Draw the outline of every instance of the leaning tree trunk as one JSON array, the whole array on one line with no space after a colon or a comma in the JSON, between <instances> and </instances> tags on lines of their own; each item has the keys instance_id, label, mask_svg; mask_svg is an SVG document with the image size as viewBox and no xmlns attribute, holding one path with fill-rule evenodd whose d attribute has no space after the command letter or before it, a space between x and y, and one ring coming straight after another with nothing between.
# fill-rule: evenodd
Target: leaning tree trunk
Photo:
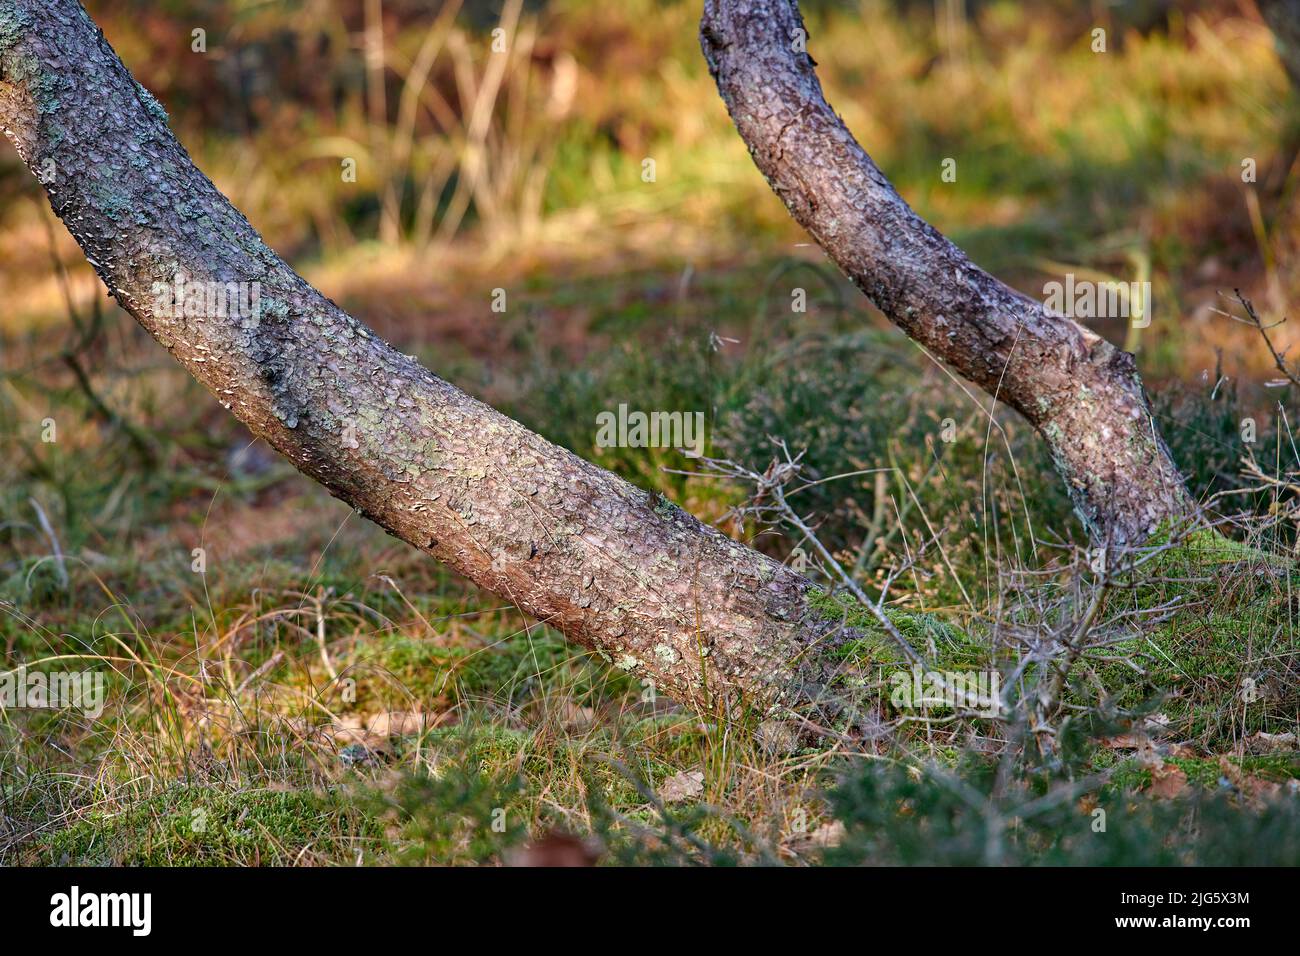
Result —
<instances>
[{"instance_id":1,"label":"leaning tree trunk","mask_svg":"<svg viewBox=\"0 0 1300 956\"><path fill-rule=\"evenodd\" d=\"M701 27L701 45L720 93L758 168L795 218L859 288L907 335L1030 421L1047 442L1083 522L1099 544L1137 544L1167 520L1182 518L1192 507L1184 483L1158 431L1132 357L1075 322L1014 291L975 266L958 248L913 212L827 104L805 45L807 35L795 0L706 0Z\"/></svg>"},{"instance_id":2,"label":"leaning tree trunk","mask_svg":"<svg viewBox=\"0 0 1300 956\"><path fill-rule=\"evenodd\" d=\"M844 636L840 622L823 619L810 604L814 588L804 577L711 529L690 515L547 441L440 379L384 342L295 274L195 166L170 130L164 109L128 72L77 0L0 0L0 127L46 188L52 205L116 300L236 417L329 491L384 528L675 699L712 711L741 699L765 712L788 705L807 714L824 680L825 650ZM154 293L180 274L197 283L260 283L260 314L254 318L174 317Z\"/></svg>"},{"instance_id":3,"label":"leaning tree trunk","mask_svg":"<svg viewBox=\"0 0 1300 956\"><path fill-rule=\"evenodd\" d=\"M334 494L391 532L662 691L705 710L746 701L762 711L812 711L834 667L826 650L846 634L813 607L814 588L805 578L710 529L683 511L562 450L458 390L388 346L296 275L196 168L169 129L163 107L135 82L76 0L0 0L0 126L45 186L53 206L115 298L240 420ZM1049 440L1090 530L1112 541L1133 541L1187 507L1186 494L1156 432L1131 359L1072 322L1051 316L972 266L959 251L912 213L825 105L808 59L787 46L800 18L792 4L710 4L705 19L705 49L733 116L765 173L798 218L858 283L905 331L1029 417ZM198 283L259 283L261 312L246 319L168 311L155 293L179 275Z\"/></svg>"}]
</instances>

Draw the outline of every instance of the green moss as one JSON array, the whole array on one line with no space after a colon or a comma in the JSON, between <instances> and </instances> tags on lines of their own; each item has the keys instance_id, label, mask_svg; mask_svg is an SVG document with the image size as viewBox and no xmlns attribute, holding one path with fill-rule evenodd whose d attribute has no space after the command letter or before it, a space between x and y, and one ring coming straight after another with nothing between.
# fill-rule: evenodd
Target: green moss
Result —
<instances>
[{"instance_id":1,"label":"green moss","mask_svg":"<svg viewBox=\"0 0 1300 956\"><path fill-rule=\"evenodd\" d=\"M1232 786L1227 778L1221 760L1226 759L1240 775L1270 782L1283 782L1290 779L1300 779L1300 760L1295 753L1286 754L1219 757L1170 757L1165 759L1166 764L1177 768L1185 773L1189 785L1206 790L1216 790ZM1108 784L1110 788L1120 791L1138 791L1150 786L1152 781L1151 770L1140 765L1135 757L1115 758L1113 751L1103 751L1098 755L1109 757L1114 766ZM1106 760L1093 760L1098 769L1106 769Z\"/></svg>"},{"instance_id":2,"label":"green moss","mask_svg":"<svg viewBox=\"0 0 1300 956\"><path fill-rule=\"evenodd\" d=\"M1190 570L1237 562L1261 563L1276 567L1294 567L1294 561L1267 552L1230 538L1213 528L1198 528L1185 533L1175 545L1157 556L1155 563L1160 570ZM1171 528L1166 524L1161 526L1147 543L1148 547L1162 547L1171 541Z\"/></svg>"},{"instance_id":3,"label":"green moss","mask_svg":"<svg viewBox=\"0 0 1300 956\"><path fill-rule=\"evenodd\" d=\"M301 861L304 850L336 862L350 862L353 842L360 846L379 834L339 792L276 791L262 790L229 792L197 786L173 786L118 813L94 812L64 829L56 831L40 846L41 861L48 865L203 866L286 865Z\"/></svg>"},{"instance_id":4,"label":"green moss","mask_svg":"<svg viewBox=\"0 0 1300 956\"><path fill-rule=\"evenodd\" d=\"M810 595L809 604L826 619L844 623L862 633L862 637L845 643L838 652L842 657L879 662L901 662L903 657L892 637L886 632L874 615L850 595L840 592L834 595L819 590ZM980 657L980 645L967 633L932 613L885 607L884 615L908 642L925 653L933 648L932 660L936 665L951 666L956 664L973 662Z\"/></svg>"},{"instance_id":5,"label":"green moss","mask_svg":"<svg viewBox=\"0 0 1300 956\"><path fill-rule=\"evenodd\" d=\"M1256 810L1242 808L1240 798L1225 788L1192 786L1178 799L1153 799L1106 787L1081 806L1078 791L1069 786L1007 784L994 761L966 760L961 767L935 772L927 765L870 762L853 769L831 795L832 809L846 830L838 845L826 853L827 862L849 865L1225 865L1287 865L1300 851L1300 806L1293 800L1276 801ZM1149 781L1149 770L1131 773L1130 783ZM952 777L960 777L965 786L953 786ZM1096 822L1104 822L1105 830L1093 829Z\"/></svg>"},{"instance_id":6,"label":"green moss","mask_svg":"<svg viewBox=\"0 0 1300 956\"><path fill-rule=\"evenodd\" d=\"M1162 529L1150 544L1161 550L1144 563L1111 599L1112 605L1131 604L1136 612L1160 612L1160 621L1132 640L1115 645L1116 652L1140 659L1145 675L1139 679L1129 667L1111 661L1096 670L1119 706L1129 709L1151 701L1167 715L1178 732L1200 740L1211 749L1228 749L1241 732L1276 731L1294 716L1300 694L1287 667L1287 651L1294 625L1292 608L1300 579L1290 558L1272 554L1205 529L1190 532L1171 548L1167 530Z\"/></svg>"}]
</instances>

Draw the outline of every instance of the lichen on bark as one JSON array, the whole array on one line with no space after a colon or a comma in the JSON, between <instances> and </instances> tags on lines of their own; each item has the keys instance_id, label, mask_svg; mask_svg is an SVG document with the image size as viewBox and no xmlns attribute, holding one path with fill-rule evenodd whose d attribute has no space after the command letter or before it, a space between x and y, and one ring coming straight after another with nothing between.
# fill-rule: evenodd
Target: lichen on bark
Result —
<instances>
[{"instance_id":1,"label":"lichen on bark","mask_svg":"<svg viewBox=\"0 0 1300 956\"><path fill-rule=\"evenodd\" d=\"M1082 521L1094 540L1117 545L1137 545L1165 520L1187 516L1193 509L1181 475L1158 431L1132 357L1084 327L1013 290L978 268L953 244L909 207L825 100L807 45L809 36L795 0L706 0L700 31L702 49L723 100L757 167L795 218L864 294L899 328L969 380L1021 413L1045 438Z\"/></svg>"},{"instance_id":2,"label":"lichen on bark","mask_svg":"<svg viewBox=\"0 0 1300 956\"><path fill-rule=\"evenodd\" d=\"M0 124L33 172L52 159L58 174L45 185L52 205L116 300L231 412L308 475L371 520L602 657L626 666L661 692L711 712L816 712L827 661L822 652L844 638L841 626L813 609L811 582L678 509L560 448L444 381L384 342L296 275L194 165L170 128L162 105L138 85L76 0L0 0ZM258 282L261 310L254 321L204 315L178 317L159 307L153 288L181 274L201 283Z\"/></svg>"}]
</instances>

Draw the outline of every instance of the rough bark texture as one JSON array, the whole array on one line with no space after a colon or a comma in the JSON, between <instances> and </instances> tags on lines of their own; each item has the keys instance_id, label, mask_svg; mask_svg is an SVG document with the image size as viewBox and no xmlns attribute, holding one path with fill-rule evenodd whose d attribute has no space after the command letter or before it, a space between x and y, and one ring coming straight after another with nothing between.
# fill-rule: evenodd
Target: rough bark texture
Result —
<instances>
[{"instance_id":1,"label":"rough bark texture","mask_svg":"<svg viewBox=\"0 0 1300 956\"><path fill-rule=\"evenodd\" d=\"M1182 478L1157 430L1132 357L1069 318L1057 315L974 266L960 250L912 211L826 102L803 40L807 35L795 0L707 0L701 26L702 49L733 121L761 172L792 214L848 276L903 331L970 380L1023 414L1046 439L1080 516L1097 542L1136 544L1166 520L1183 517L1192 506Z\"/></svg>"},{"instance_id":2,"label":"rough bark texture","mask_svg":"<svg viewBox=\"0 0 1300 956\"><path fill-rule=\"evenodd\" d=\"M766 709L784 703L803 710L818 695L823 643L837 640L839 622L823 620L808 603L814 588L806 579L699 522L694 517L558 447L455 388L387 345L295 274L193 164L170 130L164 109L132 77L76 0L0 0L0 125L30 168L43 178L51 203L115 298L232 413L314 479L376 523L667 694L705 709L741 697ZM153 284L171 282L178 272L197 282L260 282L261 313L253 318L172 318L159 305Z\"/></svg>"}]
</instances>

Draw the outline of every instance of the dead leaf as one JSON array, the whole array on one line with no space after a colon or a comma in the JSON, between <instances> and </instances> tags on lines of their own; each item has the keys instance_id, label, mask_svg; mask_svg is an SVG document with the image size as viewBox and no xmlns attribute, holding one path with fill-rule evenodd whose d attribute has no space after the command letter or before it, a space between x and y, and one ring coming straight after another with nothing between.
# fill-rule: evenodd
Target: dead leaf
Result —
<instances>
[{"instance_id":1,"label":"dead leaf","mask_svg":"<svg viewBox=\"0 0 1300 956\"><path fill-rule=\"evenodd\" d=\"M1283 788L1281 783L1249 774L1243 771L1239 765L1225 755L1219 757L1219 767L1224 778L1241 794L1248 800L1257 804L1280 795Z\"/></svg>"},{"instance_id":2,"label":"dead leaf","mask_svg":"<svg viewBox=\"0 0 1300 956\"><path fill-rule=\"evenodd\" d=\"M320 734L323 740L332 741L337 747L360 746L367 749L376 749L386 743L386 739L367 730L363 718L359 715L345 715L334 723L317 727L316 732Z\"/></svg>"},{"instance_id":3,"label":"dead leaf","mask_svg":"<svg viewBox=\"0 0 1300 956\"><path fill-rule=\"evenodd\" d=\"M437 717L417 712L397 711L377 713L366 719L365 728L370 734L387 737L413 735L436 725L439 721Z\"/></svg>"},{"instance_id":4,"label":"dead leaf","mask_svg":"<svg viewBox=\"0 0 1300 956\"><path fill-rule=\"evenodd\" d=\"M510 852L506 859L508 865L518 867L590 867L595 865L600 855L598 847L593 840L584 840L568 834L552 831L540 838Z\"/></svg>"},{"instance_id":5,"label":"dead leaf","mask_svg":"<svg viewBox=\"0 0 1300 956\"><path fill-rule=\"evenodd\" d=\"M1139 765L1156 771L1161 770L1164 766L1164 760L1157 749L1148 738L1143 737L1138 744L1136 758Z\"/></svg>"},{"instance_id":6,"label":"dead leaf","mask_svg":"<svg viewBox=\"0 0 1300 956\"><path fill-rule=\"evenodd\" d=\"M828 848L839 846L846 835L846 828L842 822L836 820L822 824L811 833L809 838L811 845Z\"/></svg>"},{"instance_id":7,"label":"dead leaf","mask_svg":"<svg viewBox=\"0 0 1300 956\"><path fill-rule=\"evenodd\" d=\"M1273 799L1281 794L1283 788L1280 782L1267 780L1259 776L1244 776L1239 788L1253 801L1261 801Z\"/></svg>"},{"instance_id":8,"label":"dead leaf","mask_svg":"<svg viewBox=\"0 0 1300 956\"><path fill-rule=\"evenodd\" d=\"M557 716L560 724L565 730L576 731L588 730L595 722L596 714L594 708L587 706L580 706L567 698L560 704Z\"/></svg>"},{"instance_id":9,"label":"dead leaf","mask_svg":"<svg viewBox=\"0 0 1300 956\"><path fill-rule=\"evenodd\" d=\"M1155 713L1146 717L1143 724L1143 729L1151 733L1159 733L1167 730L1171 722L1169 716L1163 713Z\"/></svg>"},{"instance_id":10,"label":"dead leaf","mask_svg":"<svg viewBox=\"0 0 1300 956\"><path fill-rule=\"evenodd\" d=\"M1173 765L1162 766L1152 769L1152 782L1148 790L1150 795L1162 799L1172 799L1181 795L1186 789L1188 785L1188 780L1184 771Z\"/></svg>"},{"instance_id":11,"label":"dead leaf","mask_svg":"<svg viewBox=\"0 0 1300 956\"><path fill-rule=\"evenodd\" d=\"M681 771L668 778L662 785L660 789L660 798L667 803L680 802L698 797L703 793L703 782L704 776L701 771Z\"/></svg>"},{"instance_id":12,"label":"dead leaf","mask_svg":"<svg viewBox=\"0 0 1300 956\"><path fill-rule=\"evenodd\" d=\"M376 746L385 743L389 738L414 735L443 723L443 716L404 711L386 711L365 716L352 714L343 716L324 731L338 743L358 743L368 746Z\"/></svg>"}]
</instances>

